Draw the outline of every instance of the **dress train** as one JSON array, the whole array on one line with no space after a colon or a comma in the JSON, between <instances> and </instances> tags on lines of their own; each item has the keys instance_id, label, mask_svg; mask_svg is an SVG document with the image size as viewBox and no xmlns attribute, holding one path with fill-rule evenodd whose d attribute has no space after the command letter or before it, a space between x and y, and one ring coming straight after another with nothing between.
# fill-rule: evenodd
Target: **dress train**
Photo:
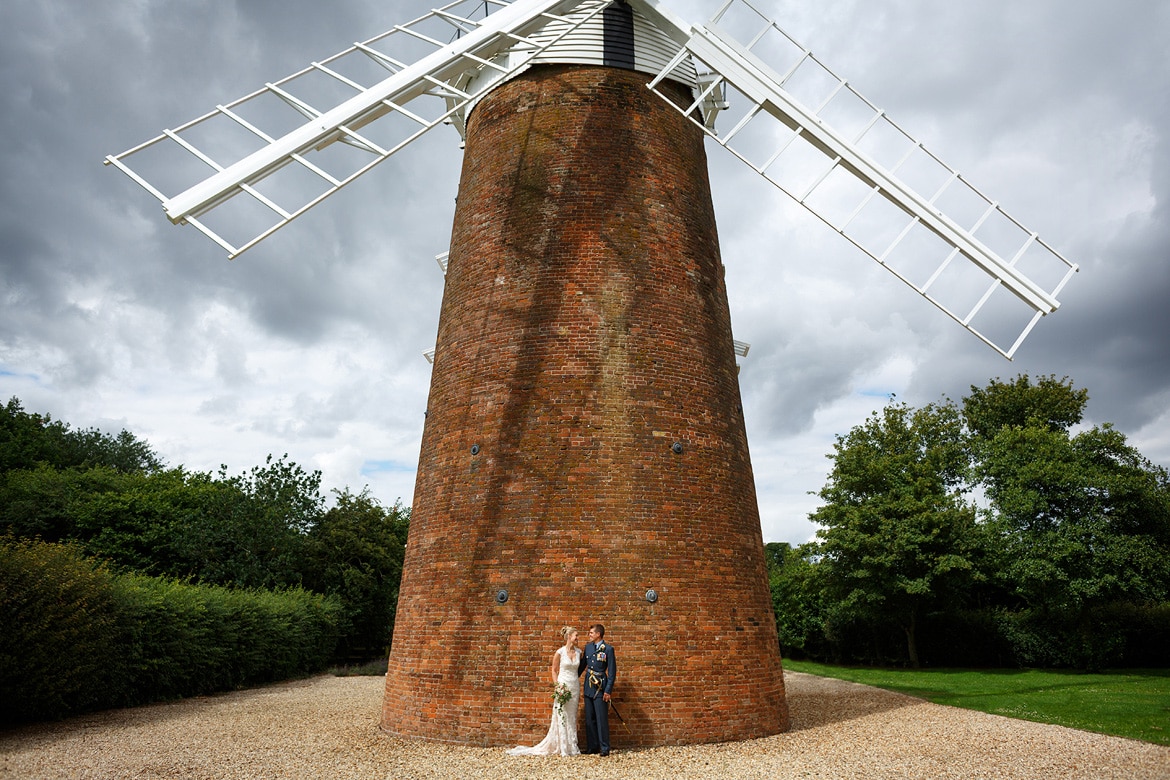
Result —
<instances>
[{"instance_id":1,"label":"dress train","mask_svg":"<svg viewBox=\"0 0 1170 780\"><path fill-rule=\"evenodd\" d=\"M531 747L520 746L506 751L511 755L523 755L544 756L555 755L568 756L581 755L577 739L577 715L580 698L580 679L577 673L580 656L579 650L572 658L562 646L557 652L560 656L560 670L558 676L558 684L568 685L572 695L568 702L563 705L554 701L549 729L547 734L541 742Z\"/></svg>"}]
</instances>

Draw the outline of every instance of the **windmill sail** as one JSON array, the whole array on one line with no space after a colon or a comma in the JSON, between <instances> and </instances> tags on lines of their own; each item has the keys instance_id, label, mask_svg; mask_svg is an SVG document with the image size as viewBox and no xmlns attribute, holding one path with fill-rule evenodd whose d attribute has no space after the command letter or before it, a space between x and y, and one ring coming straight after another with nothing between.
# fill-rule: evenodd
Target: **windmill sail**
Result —
<instances>
[{"instance_id":1,"label":"windmill sail","mask_svg":"<svg viewBox=\"0 0 1170 780\"><path fill-rule=\"evenodd\" d=\"M678 108L715 140L1005 357L1011 357L1040 317L1058 308L1056 297L1078 268L1023 226L901 128L745 0L728 0L708 25L692 27L676 57L650 85L655 91L678 62L688 58L697 61L703 86L692 105ZM649 15L657 8L653 0L630 0ZM706 106L723 108L716 127Z\"/></svg>"},{"instance_id":2,"label":"windmill sail","mask_svg":"<svg viewBox=\"0 0 1170 780\"><path fill-rule=\"evenodd\" d=\"M589 61L587 41L615 14L629 16L628 42L598 52L598 63L657 73L649 87L665 99L661 84L668 79L694 88L694 103L676 107L708 135L1000 353L1010 359L1038 320L1058 307L1057 296L1078 268L945 164L746 0L728 0L709 23L691 27L655 0L459 0L343 51L107 160L159 198L171 222L194 225L235 257L436 126L452 123L461 133L469 108L500 83L543 61Z\"/></svg>"},{"instance_id":3,"label":"windmill sail","mask_svg":"<svg viewBox=\"0 0 1170 780\"><path fill-rule=\"evenodd\" d=\"M561 15L581 4L579 0L459 0L352 47L202 116L105 161L121 169L160 200L170 221L194 225L235 257L441 123L459 125L467 108L500 81L524 70L537 55L601 13L608 3L599 3L570 18ZM535 38L531 35L555 24L555 32Z\"/></svg>"}]
</instances>

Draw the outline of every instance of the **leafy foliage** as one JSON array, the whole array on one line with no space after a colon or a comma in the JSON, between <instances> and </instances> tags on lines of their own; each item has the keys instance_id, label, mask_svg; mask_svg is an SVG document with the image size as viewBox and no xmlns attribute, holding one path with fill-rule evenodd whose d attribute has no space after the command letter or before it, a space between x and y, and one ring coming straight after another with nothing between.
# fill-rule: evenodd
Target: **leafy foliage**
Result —
<instances>
[{"instance_id":1,"label":"leafy foliage","mask_svg":"<svg viewBox=\"0 0 1170 780\"><path fill-rule=\"evenodd\" d=\"M155 471L163 466L161 460L146 443L138 440L125 429L112 436L95 429L72 431L67 423L52 420L50 416L25 412L19 400L12 397L5 406L0 406L0 472L34 467L43 464L60 469L104 466L123 473Z\"/></svg>"},{"instance_id":2,"label":"leafy foliage","mask_svg":"<svg viewBox=\"0 0 1170 780\"><path fill-rule=\"evenodd\" d=\"M824 585L829 623L856 620L892 622L904 631L910 663L918 665L917 629L920 618L926 611L957 608L973 580L977 579L978 537L974 506L964 501L958 488L968 472L959 411L951 404L929 405L919 410L893 403L837 441L833 470L819 496L827 502L810 517L822 527L818 551L824 558Z\"/></svg>"},{"instance_id":3,"label":"leafy foliage","mask_svg":"<svg viewBox=\"0 0 1170 780\"><path fill-rule=\"evenodd\" d=\"M341 612L338 600L297 589L275 592L191 585L137 574L116 575L103 565L83 557L76 546L0 538L0 637L0 722L18 722L61 717L89 710L205 693L290 677L325 668L336 641Z\"/></svg>"},{"instance_id":4,"label":"leafy foliage","mask_svg":"<svg viewBox=\"0 0 1170 780\"><path fill-rule=\"evenodd\" d=\"M176 469L126 473L104 466L59 469L46 464L0 474L0 523L17 536L78 541L88 554L136 571L241 587L275 587L296 585L301 579L301 549L306 532L323 512L318 473L308 474L285 458L274 460L270 457L266 466L232 478L222 469L218 477Z\"/></svg>"},{"instance_id":5,"label":"leafy foliage","mask_svg":"<svg viewBox=\"0 0 1170 780\"><path fill-rule=\"evenodd\" d=\"M963 413L971 433L979 439L991 439L1002 429L1013 427L1031 427L1064 432L1081 421L1088 398L1087 390L1074 388L1070 379L1056 380L1054 376L1042 377L1033 382L1027 374L1022 374L1009 383L994 379L984 388L971 386L970 394L963 400Z\"/></svg>"},{"instance_id":6,"label":"leafy foliage","mask_svg":"<svg viewBox=\"0 0 1170 780\"><path fill-rule=\"evenodd\" d=\"M905 660L919 664L918 635L930 637L938 650L963 655L947 637L993 632L996 639L980 643L988 661L998 662L1005 646L1016 663L1097 668L1130 655L1145 658L1170 596L1170 480L1165 469L1148 461L1110 424L1070 432L1081 421L1088 394L1065 379L1020 377L1010 382L995 381L972 391L959 407L948 400L916 409L894 402L837 440L830 477L818 495L826 502L810 517L822 526L817 546L803 554L807 570L798 578L783 575L773 582L780 626L798 622L785 610L811 610L799 624L822 622L828 647L819 656L879 657L889 649L890 624L899 626L906 638ZM1123 614L1147 631L1125 630L1108 616ZM791 631L803 649L817 648L817 638ZM981 508L965 496L982 494Z\"/></svg>"},{"instance_id":7,"label":"leafy foliage","mask_svg":"<svg viewBox=\"0 0 1170 780\"><path fill-rule=\"evenodd\" d=\"M1126 443L1124 436L1106 424L1075 435L1036 427L1005 427L986 443L980 474L987 493L998 509L991 526L996 538L996 575L1005 593L1020 600L1023 612L1006 624L1025 662L1100 668L1119 652L1120 635L1095 630L1093 613L1105 605L1120 602L1150 604L1165 600L1170 589L1170 484L1165 469L1150 463Z\"/></svg>"},{"instance_id":8,"label":"leafy foliage","mask_svg":"<svg viewBox=\"0 0 1170 780\"><path fill-rule=\"evenodd\" d=\"M250 587L276 587L297 585L303 578L301 557L305 534L318 522L325 502L320 493L320 472L308 473L285 456L274 460L270 454L263 467L255 467L245 474L231 477L222 466L217 480L199 474L191 480L197 489L191 496L195 509L184 529L181 544L189 571L178 573L193 576L203 582Z\"/></svg>"},{"instance_id":9,"label":"leafy foliage","mask_svg":"<svg viewBox=\"0 0 1170 780\"><path fill-rule=\"evenodd\" d=\"M125 431L113 437L95 430L72 431L67 424L25 412L16 398L0 409L0 626L0 691L10 720L57 717L74 712L208 692L292 676L323 668L329 660L362 661L385 655L391 640L410 511L404 506L383 507L367 493L338 492L331 507L320 493L321 473L303 469L284 455L237 475L166 468L148 446Z\"/></svg>"},{"instance_id":10,"label":"leafy foliage","mask_svg":"<svg viewBox=\"0 0 1170 780\"><path fill-rule=\"evenodd\" d=\"M338 595L345 606L349 624L339 656L347 657L371 657L384 652L390 645L409 521L409 509L397 504L387 510L365 491L356 495L346 491L338 494L336 503L307 534L305 554L305 585L316 591Z\"/></svg>"},{"instance_id":11,"label":"leafy foliage","mask_svg":"<svg viewBox=\"0 0 1170 780\"><path fill-rule=\"evenodd\" d=\"M99 564L82 558L76 547L0 539L0 626L0 697L4 702L0 717L7 721L47 718L102 706L102 691L118 688L124 675L119 673L118 638L121 630L115 607L111 573Z\"/></svg>"},{"instance_id":12,"label":"leafy foliage","mask_svg":"<svg viewBox=\"0 0 1170 780\"><path fill-rule=\"evenodd\" d=\"M343 618L341 606L337 599L310 593L298 588L278 591L233 589L213 586L194 586L174 581L131 574L116 579L116 591L129 645L142 650L132 657L133 686L128 692L134 703L211 692L282 679L321 670L329 663Z\"/></svg>"},{"instance_id":13,"label":"leafy foliage","mask_svg":"<svg viewBox=\"0 0 1170 780\"><path fill-rule=\"evenodd\" d=\"M795 654L799 656L824 654L825 649L824 635L825 629L823 591L817 582L816 545L808 544L794 548L786 543L769 543L765 545L773 607L777 620L777 629L782 652L787 656Z\"/></svg>"},{"instance_id":14,"label":"leafy foliage","mask_svg":"<svg viewBox=\"0 0 1170 780\"><path fill-rule=\"evenodd\" d=\"M24 412L17 398L0 408L0 530L19 538L72 543L82 554L105 562L111 572L128 572L237 589L287 589L299 587L341 599L343 632L336 649L338 661L364 660L384 654L390 642L410 510L397 504L387 510L367 493L338 492L332 507L320 492L321 473L305 470L284 455L235 476L222 466L217 475L165 467L149 448L124 431L115 438L96 431L75 432L48 417Z\"/></svg>"}]
</instances>

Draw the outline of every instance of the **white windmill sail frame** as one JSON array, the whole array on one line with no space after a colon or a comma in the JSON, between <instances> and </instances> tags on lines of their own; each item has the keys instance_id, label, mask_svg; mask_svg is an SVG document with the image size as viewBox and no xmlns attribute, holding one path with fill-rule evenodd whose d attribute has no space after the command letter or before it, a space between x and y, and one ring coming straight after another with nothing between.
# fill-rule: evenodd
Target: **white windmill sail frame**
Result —
<instances>
[{"instance_id":1,"label":"white windmill sail frame","mask_svg":"<svg viewBox=\"0 0 1170 780\"><path fill-rule=\"evenodd\" d=\"M657 86L666 78L693 88L694 102L676 108L716 141L1009 360L1038 320L1059 306L1056 297L1078 268L939 160L746 0L727 0L709 23L690 26L656 0L623 0L634 12L635 70L650 72L666 61L648 87L675 105ZM171 222L190 224L237 256L439 124L453 124L462 134L467 112L491 89L539 62L595 62L589 49L604 27L599 17L615 0L457 0L278 81L107 160L160 199ZM159 147L175 150L198 168L192 185L183 185L171 196L128 163L132 156ZM258 210L267 226L248 227L243 242L230 239L206 219L218 219L228 201ZM201 149L200 128L220 120L245 135L254 151L223 153ZM272 100L297 117L292 129L276 131L240 113L257 98ZM785 141L759 161L740 148L743 138L752 138L757 115L768 126L788 134ZM874 128L890 129L906 146L901 160L879 160L861 147ZM293 89L306 74L320 77L346 94L320 110ZM817 175L797 188L774 172L788 166L792 148L816 159ZM871 202L884 209L879 216L905 221L900 233L882 245L856 225L873 225ZM809 101L795 78L808 62L833 86L828 96ZM869 122L859 132L830 109L842 94L864 107ZM765 42L778 37L800 55L794 63L776 67L759 52ZM911 157L926 159L928 167L945 172L945 181L929 186L902 166ZM902 258L923 239L941 243L946 254L909 264ZM379 74L364 83L340 71L344 58L352 55ZM358 159L338 174L324 165L332 149L353 148ZM395 54L378 47L395 38L422 45L425 56ZM730 130L716 131L735 97L748 109ZM863 196L843 213L831 213L831 200L860 187ZM752 29L737 38L730 9L746 8ZM308 195L283 189L290 171L309 180ZM395 121L406 126L405 136L370 135ZM953 203L955 191L977 205L976 219ZM445 42L426 25L433 23L456 40ZM427 113L422 98L439 102L441 109Z\"/></svg>"},{"instance_id":2,"label":"white windmill sail frame","mask_svg":"<svg viewBox=\"0 0 1170 780\"><path fill-rule=\"evenodd\" d=\"M581 0L487 0L482 3L486 15L481 22L455 15L448 10L469 3L458 0L274 83L126 151L106 158L162 202L167 218L177 224L191 224L227 250L231 258L239 255L434 127L448 122L496 82L486 80L467 93L454 85L470 69L494 70L511 77L527 68L533 57L602 11L607 3L571 21L561 15L577 6ZM156 144L170 141L215 171L201 181L170 197L127 164L128 158ZM217 116L228 118L265 142L257 151L224 166L180 135L185 131ZM275 213L277 221L243 241L234 243L198 219L232 198L245 193ZM324 190L306 202L287 209L257 190L255 184L295 162L327 182ZM232 109L265 93L278 96L310 120L280 137L274 137L237 115ZM358 94L322 112L281 88L283 84L314 70L351 86ZM307 155L340 140L372 154L371 161L343 177L334 176L308 160ZM329 62L358 50L393 71L389 77L367 88L329 69ZM380 146L357 132L365 126L392 112L417 123L417 130L390 148ZM433 45L434 51L409 65L373 48L371 43L400 31ZM461 33L447 44L415 31L419 22L441 17ZM445 98L446 110L430 119L414 114L406 105L423 94ZM526 36L550 21L562 22L563 30L538 42Z\"/></svg>"},{"instance_id":3,"label":"white windmill sail frame","mask_svg":"<svg viewBox=\"0 0 1170 780\"><path fill-rule=\"evenodd\" d=\"M810 51L799 46L803 56L783 75L776 72L750 50L771 30L796 46L794 40L746 0L727 0L708 25L679 27L677 34L686 38L676 59L691 56L710 71L706 84L691 106L677 108L715 140L833 228L1002 355L1010 359L1038 320L1059 306L1056 297L1078 268L975 189L961 175L938 160L849 85L812 56ZM848 138L818 114L842 90L861 100L873 113L862 135L880 121L897 130L909 141L907 155L916 148L948 172L948 179L937 191L923 195L856 147L859 138ZM783 145L762 163L753 162L731 144L734 135L758 114L768 115L792 131L791 139L798 136L824 155L827 166L803 191L793 192L767 173L788 148ZM887 262L887 257L914 226L921 224L951 248L923 283L910 278ZM911 217L903 232L881 252L850 235L848 224L877 194ZM975 303L958 312L934 294L931 288L958 256L985 272L989 285ZM869 192L842 224L815 208L809 199L836 170L843 170L865 184ZM1002 286L1030 311L1025 325L1007 335L986 333L973 322L993 294ZM806 107L783 87L788 79L805 61L812 61L837 83L817 110ZM730 84L753 105L738 124L722 135L699 110L721 92ZM956 181L987 204L983 215L967 230L936 206L935 200ZM991 249L974 234L992 216L1018 228L1023 239L1006 258ZM1015 265L1033 245L1041 247L1058 269L1056 282L1047 290ZM745 6L760 19L760 31L747 43L738 41L718 23L728 9L737 4ZM671 63L649 85L657 93L657 85L671 71ZM629 0L640 7L658 5L652 0Z\"/></svg>"}]
</instances>

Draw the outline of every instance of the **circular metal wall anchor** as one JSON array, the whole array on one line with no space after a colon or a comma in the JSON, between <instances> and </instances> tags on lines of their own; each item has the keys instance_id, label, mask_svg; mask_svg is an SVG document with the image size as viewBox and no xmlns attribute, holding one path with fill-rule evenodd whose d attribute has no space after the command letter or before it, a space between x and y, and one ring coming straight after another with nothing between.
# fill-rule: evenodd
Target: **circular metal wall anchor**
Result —
<instances>
[{"instance_id":1,"label":"circular metal wall anchor","mask_svg":"<svg viewBox=\"0 0 1170 780\"><path fill-rule=\"evenodd\" d=\"M508 591L503 589L496 592L495 599L498 604L502 604L506 603L509 597Z\"/></svg>"},{"instance_id":2,"label":"circular metal wall anchor","mask_svg":"<svg viewBox=\"0 0 1170 780\"><path fill-rule=\"evenodd\" d=\"M645 599L650 603L655 603L658 599L658 595L657 591L653 589L649 589L645 595Z\"/></svg>"},{"instance_id":3,"label":"circular metal wall anchor","mask_svg":"<svg viewBox=\"0 0 1170 780\"><path fill-rule=\"evenodd\" d=\"M471 446L471 454L474 456L480 454L480 447L477 443Z\"/></svg>"},{"instance_id":4,"label":"circular metal wall anchor","mask_svg":"<svg viewBox=\"0 0 1170 780\"><path fill-rule=\"evenodd\" d=\"M671 449L675 454L681 454L683 451L683 444L677 441L672 444Z\"/></svg>"}]
</instances>

